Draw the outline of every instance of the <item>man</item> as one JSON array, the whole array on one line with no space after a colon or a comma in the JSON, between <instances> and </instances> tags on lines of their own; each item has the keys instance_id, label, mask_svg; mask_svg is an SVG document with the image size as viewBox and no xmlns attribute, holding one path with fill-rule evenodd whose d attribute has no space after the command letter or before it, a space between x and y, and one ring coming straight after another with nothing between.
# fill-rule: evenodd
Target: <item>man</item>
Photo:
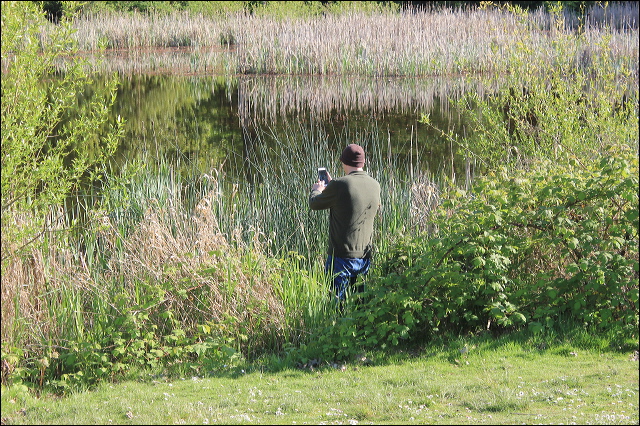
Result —
<instances>
[{"instance_id":1,"label":"man","mask_svg":"<svg viewBox=\"0 0 640 426\"><path fill-rule=\"evenodd\" d=\"M330 209L329 238L325 271L333 273L333 295L341 307L349 290L353 287L359 275L366 275L371 265L372 248L372 238L374 226L374 219L380 207L380 184L364 170L365 156L363 148L356 144L350 144L344 149L340 158L345 176L333 180L329 174L327 186L320 180L313 184L308 204L312 210ZM360 292L364 290L364 285L362 284L353 290Z\"/></svg>"}]
</instances>

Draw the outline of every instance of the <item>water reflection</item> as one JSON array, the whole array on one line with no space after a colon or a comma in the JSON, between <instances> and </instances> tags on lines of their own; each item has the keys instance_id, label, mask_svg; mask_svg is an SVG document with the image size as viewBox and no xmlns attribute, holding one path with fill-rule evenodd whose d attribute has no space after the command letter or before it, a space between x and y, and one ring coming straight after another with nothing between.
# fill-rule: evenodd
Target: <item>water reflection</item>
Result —
<instances>
[{"instance_id":1,"label":"water reflection","mask_svg":"<svg viewBox=\"0 0 640 426\"><path fill-rule=\"evenodd\" d=\"M382 115L388 112L415 116L436 109L438 114L450 120L454 120L458 117L450 108L448 98L457 99L463 93L469 91L479 92L482 97L487 89L491 89L487 82L462 78L444 78L440 77L418 78L375 78L347 76L332 77L322 76L242 77L239 83L239 113L244 116L272 120L280 116L295 114L307 111L313 118L328 119L333 111L341 111L346 114L372 114Z\"/></svg>"},{"instance_id":2,"label":"water reflection","mask_svg":"<svg viewBox=\"0 0 640 426\"><path fill-rule=\"evenodd\" d=\"M421 114L428 113L436 128L461 130L464 124L451 101L467 91L486 92L494 88L483 80L430 78L377 79L352 77L286 76L233 77L137 74L124 77L113 111L114 118L119 114L127 120L126 135L117 155L117 163L143 157L164 158L178 165L184 173L203 172L223 168L228 179L253 181L255 174L250 170L261 163L261 155L270 152L275 155L270 161L277 161L277 154L284 144L317 143L320 138L329 151L340 151L344 144L366 138L375 152L396 157L401 162L411 162L412 167L425 172L463 176L468 165L452 144L439 133L419 122ZM309 137L316 133L324 136L319 138Z\"/></svg>"}]
</instances>

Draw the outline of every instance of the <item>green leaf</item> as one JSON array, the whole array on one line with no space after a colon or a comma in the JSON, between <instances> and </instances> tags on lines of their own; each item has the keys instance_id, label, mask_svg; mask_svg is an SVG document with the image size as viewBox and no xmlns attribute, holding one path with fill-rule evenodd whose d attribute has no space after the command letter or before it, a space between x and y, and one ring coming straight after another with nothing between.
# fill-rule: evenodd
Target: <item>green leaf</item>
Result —
<instances>
[{"instance_id":1,"label":"green leaf","mask_svg":"<svg viewBox=\"0 0 640 426\"><path fill-rule=\"evenodd\" d=\"M526 316L521 313L517 312L513 314L512 317L515 323L518 323L523 324L527 322Z\"/></svg>"},{"instance_id":2,"label":"green leaf","mask_svg":"<svg viewBox=\"0 0 640 426\"><path fill-rule=\"evenodd\" d=\"M475 257L472 261L474 268L480 268L484 266L486 262L484 258L480 257Z\"/></svg>"},{"instance_id":3,"label":"green leaf","mask_svg":"<svg viewBox=\"0 0 640 426\"><path fill-rule=\"evenodd\" d=\"M576 238L570 238L567 240L567 244L571 249L575 249L577 248L579 244L579 240Z\"/></svg>"},{"instance_id":4,"label":"green leaf","mask_svg":"<svg viewBox=\"0 0 640 426\"><path fill-rule=\"evenodd\" d=\"M534 322L530 322L528 326L531 331L535 334L536 334L542 331L544 328L543 324L539 322L535 321Z\"/></svg>"}]
</instances>

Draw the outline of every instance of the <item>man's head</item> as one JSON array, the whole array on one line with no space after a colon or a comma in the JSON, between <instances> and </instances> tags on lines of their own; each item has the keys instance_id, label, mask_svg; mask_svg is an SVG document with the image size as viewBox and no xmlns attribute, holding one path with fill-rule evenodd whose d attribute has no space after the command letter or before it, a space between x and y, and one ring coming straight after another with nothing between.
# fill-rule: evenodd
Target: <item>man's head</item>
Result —
<instances>
[{"instance_id":1,"label":"man's head","mask_svg":"<svg viewBox=\"0 0 640 426\"><path fill-rule=\"evenodd\" d=\"M365 156L364 151L362 147L356 144L349 144L343 151L340 160L345 165L357 168L363 168L365 161Z\"/></svg>"}]
</instances>

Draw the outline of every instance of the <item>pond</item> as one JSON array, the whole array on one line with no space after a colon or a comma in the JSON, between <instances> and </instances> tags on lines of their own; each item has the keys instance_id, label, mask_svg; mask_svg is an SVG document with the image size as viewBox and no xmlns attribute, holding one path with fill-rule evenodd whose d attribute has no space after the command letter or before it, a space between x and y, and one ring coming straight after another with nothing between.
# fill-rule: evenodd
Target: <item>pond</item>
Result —
<instances>
[{"instance_id":1,"label":"pond","mask_svg":"<svg viewBox=\"0 0 640 426\"><path fill-rule=\"evenodd\" d=\"M464 78L381 78L306 76L233 76L131 74L123 77L113 110L114 117L119 115L126 119L126 133L115 158L116 169L126 162L141 158L168 161L185 173L224 173L226 179L242 183L260 179L260 166L266 161L265 155L272 156L268 162L289 161L294 165L311 169L324 165L336 174L339 164L308 164L311 158L303 153L319 146L331 158L337 159L342 148L349 143L360 143L373 155L394 157L394 164L407 165L412 172L468 178L471 172L471 164L439 130L463 131L464 123L452 101L468 91L484 92L492 89L485 82ZM280 158L280 153L289 149L300 153L298 158ZM433 127L420 122L421 114L428 114Z\"/></svg>"}]
</instances>

